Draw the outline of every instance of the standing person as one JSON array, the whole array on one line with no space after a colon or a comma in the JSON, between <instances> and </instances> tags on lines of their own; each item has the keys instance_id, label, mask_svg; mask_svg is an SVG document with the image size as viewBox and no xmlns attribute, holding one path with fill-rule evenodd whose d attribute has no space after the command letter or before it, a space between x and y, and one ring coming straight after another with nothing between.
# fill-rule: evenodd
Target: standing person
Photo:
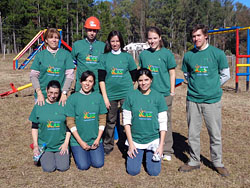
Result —
<instances>
[{"instance_id":1,"label":"standing person","mask_svg":"<svg viewBox=\"0 0 250 188\"><path fill-rule=\"evenodd\" d=\"M30 115L29 119L32 123L32 135L34 148L33 151L34 156L39 154L38 148L42 146L45 142L46 148L40 159L41 166L45 172L52 172L56 170L65 171L69 169L69 157L68 146L71 133L66 128L66 117L64 111L65 107L58 105L61 93L61 87L59 81L53 80L48 83L46 91L47 91L47 97L45 100L45 104L41 106L35 105Z\"/></svg>"},{"instance_id":2,"label":"standing person","mask_svg":"<svg viewBox=\"0 0 250 188\"><path fill-rule=\"evenodd\" d=\"M35 58L31 66L31 70L30 77L32 84L35 90L35 96L37 105L45 105L46 87L51 80L58 80L62 87L62 94L58 104L65 105L67 98L67 93L69 89L74 78L74 65L72 57L70 53L66 50L62 49L58 47L60 38L60 34L57 29L53 28L49 28L45 33L44 37L45 39L46 49L38 53Z\"/></svg>"},{"instance_id":3,"label":"standing person","mask_svg":"<svg viewBox=\"0 0 250 188\"><path fill-rule=\"evenodd\" d=\"M167 129L167 106L164 97L160 93L153 89L151 89L151 85L153 78L151 71L145 68L141 68L137 73L138 89L130 92L124 102L123 107L123 118L125 130L127 137L126 145L129 145L126 167L129 174L134 176L140 173L140 171L144 153L146 154L146 169L149 175L154 176L160 175L161 167L161 157L163 153L163 148L165 136ZM158 155L158 159L153 158Z\"/></svg>"},{"instance_id":4,"label":"standing person","mask_svg":"<svg viewBox=\"0 0 250 188\"><path fill-rule=\"evenodd\" d=\"M77 61L76 87L75 85L76 92L77 90L78 92L81 88L80 80L82 73L88 70L92 71L95 74L97 80L98 77L99 56L104 52L105 43L102 42L97 40L96 38L99 30L101 29L99 20L95 17L91 16L85 22L84 29L85 27L86 34L86 38L78 41L73 44L72 52L71 52L73 59ZM95 91L99 91L99 87L96 83L95 88L94 87ZM94 81L98 84L98 80Z\"/></svg>"},{"instance_id":5,"label":"standing person","mask_svg":"<svg viewBox=\"0 0 250 188\"><path fill-rule=\"evenodd\" d=\"M163 42L161 36L161 31L156 27L150 27L147 31L147 39L150 49L142 51L139 57L139 65L144 68L148 68L152 72L154 79L152 84L152 88L164 95L166 103L168 107L168 112L167 110L168 118L167 131L164 143L164 150L163 161L171 161L171 154L175 152L172 147L173 145L172 127L171 114L173 99L175 92L175 70L176 64L174 56L171 51L167 49L163 46Z\"/></svg>"},{"instance_id":6,"label":"standing person","mask_svg":"<svg viewBox=\"0 0 250 188\"><path fill-rule=\"evenodd\" d=\"M121 33L118 31L111 31L108 36L107 42L105 47L105 51L100 60L100 69L98 70L99 78L99 83L106 107L108 109L107 120L104 135L104 146L105 154L109 154L113 150L114 144L114 130L117 118L118 104L122 105L127 94L129 90L133 89L133 81L135 81L135 76L137 68L134 60L132 56L123 50L124 46L124 42Z\"/></svg>"},{"instance_id":7,"label":"standing person","mask_svg":"<svg viewBox=\"0 0 250 188\"><path fill-rule=\"evenodd\" d=\"M224 52L221 50L208 44L207 40L208 38L208 31L206 25L199 25L194 26L191 33L192 38L195 48L185 54L184 56L182 68L184 75L188 82L187 103L188 138L190 149L190 159L188 163L180 167L178 171L187 172L200 168L200 133L202 126L202 119L203 117L210 137L210 152L212 162L217 172L222 176L228 176L229 174L227 170L222 163L222 151L221 130L222 126L221 119L221 101L222 91L221 87L230 77L230 73L228 63Z\"/></svg>"},{"instance_id":8,"label":"standing person","mask_svg":"<svg viewBox=\"0 0 250 188\"><path fill-rule=\"evenodd\" d=\"M105 113L108 113L104 103L103 98L99 92L94 92L93 88L95 84L95 77L94 73L90 71L87 71L82 73L80 80L81 84L81 89L79 92L72 94L69 98L67 102L66 112L67 118L67 125L70 129L73 135L70 140L71 148L76 165L78 169L83 170L87 170L92 166L96 168L101 168L104 164L104 150L102 140L101 138L104 130L105 124Z\"/></svg>"}]
</instances>

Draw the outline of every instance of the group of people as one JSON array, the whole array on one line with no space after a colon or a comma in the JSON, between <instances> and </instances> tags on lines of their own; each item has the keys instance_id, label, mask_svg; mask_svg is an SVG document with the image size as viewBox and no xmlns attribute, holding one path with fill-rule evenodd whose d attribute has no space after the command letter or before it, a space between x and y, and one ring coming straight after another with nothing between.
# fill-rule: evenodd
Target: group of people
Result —
<instances>
[{"instance_id":1,"label":"group of people","mask_svg":"<svg viewBox=\"0 0 250 188\"><path fill-rule=\"evenodd\" d=\"M117 113L122 109L123 125L127 139L125 143L128 147L127 152L126 167L127 173L134 176L140 173L144 154L146 158L146 170L150 176L157 176L161 172L161 160L171 161L173 152L173 141L171 119L172 104L175 93L175 74L176 62L173 54L163 46L160 29L156 27L150 27L147 32L147 41L150 48L141 52L138 67L130 54L124 51L124 42L120 31L111 31L108 36L106 44L96 39L100 26L99 20L92 16L87 19L85 23L86 38L75 42L71 53L58 47L60 35L56 28L47 29L45 36L46 49L38 53L31 67L30 77L35 91L35 105L29 118L32 123L33 154L38 155L40 146L46 143L46 149L40 159L40 163L44 171L49 172L58 171L66 171L70 165L70 151L72 152L76 166L81 170L86 170L92 167L99 168L104 165L104 156L110 154L114 148L114 129L117 122ZM220 101L222 93L220 86L229 79L229 68L223 52L207 43L207 28L202 25L197 25L191 33L195 48L184 56L182 68L185 77L188 81L187 108L187 114L189 130L190 161L178 170L185 172L200 168L200 153L199 138L203 115L210 135L212 162L220 175L227 177L228 173L222 162L221 131L221 105ZM69 90L74 79L75 81L75 92L68 97ZM75 65L73 61L77 62L76 67L76 74L74 74ZM134 89L136 82L139 88Z\"/></svg>"}]
</instances>

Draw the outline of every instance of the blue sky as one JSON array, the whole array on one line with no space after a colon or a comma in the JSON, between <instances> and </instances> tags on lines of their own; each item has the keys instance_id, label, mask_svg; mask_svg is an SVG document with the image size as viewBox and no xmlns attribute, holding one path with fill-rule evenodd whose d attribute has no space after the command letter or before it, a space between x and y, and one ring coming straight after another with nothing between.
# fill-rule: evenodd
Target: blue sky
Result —
<instances>
[{"instance_id":1,"label":"blue sky","mask_svg":"<svg viewBox=\"0 0 250 188\"><path fill-rule=\"evenodd\" d=\"M234 3L239 2L248 7L249 9L250 7L250 0L234 0ZM111 0L106 0L109 1L113 1Z\"/></svg>"},{"instance_id":2,"label":"blue sky","mask_svg":"<svg viewBox=\"0 0 250 188\"><path fill-rule=\"evenodd\" d=\"M234 0L234 3L238 2L243 3L241 4L248 6L246 7L250 8L250 0Z\"/></svg>"}]
</instances>

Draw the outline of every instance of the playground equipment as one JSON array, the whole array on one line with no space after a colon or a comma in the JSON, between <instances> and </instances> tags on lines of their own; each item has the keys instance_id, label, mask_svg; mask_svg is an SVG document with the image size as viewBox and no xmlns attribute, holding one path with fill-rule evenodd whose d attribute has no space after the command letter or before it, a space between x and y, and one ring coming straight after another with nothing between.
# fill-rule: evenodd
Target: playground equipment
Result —
<instances>
[{"instance_id":1,"label":"playground equipment","mask_svg":"<svg viewBox=\"0 0 250 188\"><path fill-rule=\"evenodd\" d=\"M228 33L231 32L235 32L236 34L236 68L235 75L236 73L235 86L235 91L238 92L238 88L239 76L246 76L246 91L250 90L249 89L249 85L250 67L249 57L250 59L250 36L249 31L250 27L229 27L227 28L223 28L211 30L208 31L209 35L220 34ZM239 52L239 31L244 31L242 30L247 30L247 55L240 55ZM239 58L247 58L247 64L239 64ZM239 67L246 67L246 73L239 73Z\"/></svg>"},{"instance_id":2,"label":"playground equipment","mask_svg":"<svg viewBox=\"0 0 250 188\"><path fill-rule=\"evenodd\" d=\"M45 33L47 29L39 31L36 35L24 48L13 60L13 70L18 69L24 69L25 67L39 51L43 47L45 50L44 43L44 38L43 34ZM22 66L18 67L18 62L21 57L31 48L34 43L40 39L41 36L41 41L38 45L32 52L28 57L21 65ZM62 30L60 29L57 30L59 31L61 38L60 36L59 45L59 49L61 46L62 43L69 51L72 51L72 49L62 38Z\"/></svg>"},{"instance_id":3,"label":"playground equipment","mask_svg":"<svg viewBox=\"0 0 250 188\"><path fill-rule=\"evenodd\" d=\"M44 40L44 36L43 36L47 29L46 29L38 32L35 36L24 48L13 60L13 70L18 69L24 69L26 66L32 59L42 48L42 47L45 49L44 43L45 44ZM11 91L8 91L1 94L0 95L2 97L12 94L32 86L32 83L27 84L23 86L16 88L15 88L13 83L10 83L10 85L12 89ZM18 67L18 62L21 57L31 48L34 43L40 39L41 37L41 41L38 45L32 52L24 62ZM60 36L59 45L59 49L61 46L62 43L69 51L72 51L72 48L62 39L62 30L60 29L57 30L59 31L61 38Z\"/></svg>"},{"instance_id":4,"label":"playground equipment","mask_svg":"<svg viewBox=\"0 0 250 188\"><path fill-rule=\"evenodd\" d=\"M27 84L23 86L16 88L15 87L13 83L10 83L10 85L12 89L11 91L8 91L1 94L0 95L2 97L15 93L24 89L28 88L32 86L32 83Z\"/></svg>"}]
</instances>

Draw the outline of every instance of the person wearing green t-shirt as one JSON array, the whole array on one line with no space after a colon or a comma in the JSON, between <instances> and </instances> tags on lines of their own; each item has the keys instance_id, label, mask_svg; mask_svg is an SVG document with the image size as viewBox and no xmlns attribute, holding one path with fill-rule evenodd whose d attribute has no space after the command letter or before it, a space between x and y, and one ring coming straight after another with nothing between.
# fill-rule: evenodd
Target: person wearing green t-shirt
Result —
<instances>
[{"instance_id":1,"label":"person wearing green t-shirt","mask_svg":"<svg viewBox=\"0 0 250 188\"><path fill-rule=\"evenodd\" d=\"M142 51L139 57L139 63L140 67L147 68L152 72L154 79L153 78L152 88L164 95L166 103L168 107L168 112L167 110L168 118L168 125L167 123L168 129L165 139L164 144L163 161L171 161L171 154L174 153L173 146L172 126L171 115L172 108L173 98L175 94L175 70L176 64L174 56L171 51L167 49L163 46L163 42L161 36L161 32L159 28L155 27L150 27L147 32L147 40L150 47L149 49Z\"/></svg>"},{"instance_id":2,"label":"person wearing green t-shirt","mask_svg":"<svg viewBox=\"0 0 250 188\"><path fill-rule=\"evenodd\" d=\"M47 97L44 105L40 106L37 103L34 107L29 118L32 123L32 131L33 145L34 147L33 152L34 156L39 155L39 149L45 142L46 146L45 151L40 158L40 162L42 167L45 172L52 172L56 170L65 171L69 169L69 157L68 146L70 138L71 133L66 126L66 118L63 106L58 104L59 98L61 94L61 87L59 81L53 80L48 83L46 91L47 91Z\"/></svg>"},{"instance_id":3,"label":"person wearing green t-shirt","mask_svg":"<svg viewBox=\"0 0 250 188\"><path fill-rule=\"evenodd\" d=\"M70 143L71 148L76 165L78 169L82 170L86 170L90 168L90 166L97 168L101 168L104 164L104 150L102 140L101 138L105 127L105 115L107 111L103 98L99 92L92 91L95 84L95 76L93 72L89 71L84 71L80 79L81 83L81 91L77 92L70 96L67 102L66 110L67 120L67 125L70 129L73 135L71 136Z\"/></svg>"},{"instance_id":4,"label":"person wearing green t-shirt","mask_svg":"<svg viewBox=\"0 0 250 188\"><path fill-rule=\"evenodd\" d=\"M105 154L107 155L113 150L114 146L114 129L116 124L118 108L118 105L122 106L123 102L126 97L128 92L133 89L133 83L135 80L135 75L137 68L134 60L132 56L123 50L124 46L124 42L121 33L118 31L111 31L108 36L107 42L105 48L104 54L100 58L100 67L98 71L100 89L103 96L106 107L108 109L107 120L105 130L103 137L104 141L104 146Z\"/></svg>"},{"instance_id":5,"label":"person wearing green t-shirt","mask_svg":"<svg viewBox=\"0 0 250 188\"><path fill-rule=\"evenodd\" d=\"M165 102L164 96L155 90L151 89L151 85L153 78L151 71L145 68L138 69L137 75L138 89L130 92L126 98L122 107L123 109L123 122L127 138L126 144L128 147L126 167L128 174L135 176L140 173L142 163L144 154L145 152L146 158L146 169L148 174L152 176L158 176L161 170L161 159L163 152L163 148L165 136L167 129L167 106Z\"/></svg>"},{"instance_id":6,"label":"person wearing green t-shirt","mask_svg":"<svg viewBox=\"0 0 250 188\"><path fill-rule=\"evenodd\" d=\"M104 51L105 43L102 42L97 40L96 37L98 33L99 30L101 29L99 20L95 17L91 16L85 22L84 28L85 28L86 33L86 37L85 39L76 41L73 45L72 51L71 53L73 58L77 63L76 83L75 90L78 91L82 88L81 87L80 80L82 73L88 70L92 71L96 76L96 80L98 77L99 57ZM97 83L94 87L94 91L99 91L99 86ZM98 83L98 79L94 82Z\"/></svg>"},{"instance_id":7,"label":"person wearing green t-shirt","mask_svg":"<svg viewBox=\"0 0 250 188\"><path fill-rule=\"evenodd\" d=\"M60 34L57 29L53 28L49 28L45 33L45 41L47 48L38 53L35 58L31 66L31 70L30 77L32 84L35 90L35 94L36 102L40 106L45 104L46 88L47 84L52 80L58 80L62 87L62 93L59 102L59 104L65 105L67 98L67 93L69 89L74 78L74 65L73 60L71 54L67 50L61 49L57 46L59 45Z\"/></svg>"},{"instance_id":8,"label":"person wearing green t-shirt","mask_svg":"<svg viewBox=\"0 0 250 188\"><path fill-rule=\"evenodd\" d=\"M224 177L229 175L229 173L222 163L222 144L221 131L222 127L221 118L221 103L222 91L221 87L230 77L230 73L228 63L224 52L223 51L208 44L207 40L208 38L208 30L206 26L199 24L193 27L191 34L192 39L195 45L195 48L185 54L183 59L182 70L187 81L188 81L187 102L188 139L190 148L190 159L188 163L180 167L178 171L187 172L200 168L200 133L202 126L202 119L204 119L210 138L210 150L211 160L215 169L220 175Z\"/></svg>"}]
</instances>

